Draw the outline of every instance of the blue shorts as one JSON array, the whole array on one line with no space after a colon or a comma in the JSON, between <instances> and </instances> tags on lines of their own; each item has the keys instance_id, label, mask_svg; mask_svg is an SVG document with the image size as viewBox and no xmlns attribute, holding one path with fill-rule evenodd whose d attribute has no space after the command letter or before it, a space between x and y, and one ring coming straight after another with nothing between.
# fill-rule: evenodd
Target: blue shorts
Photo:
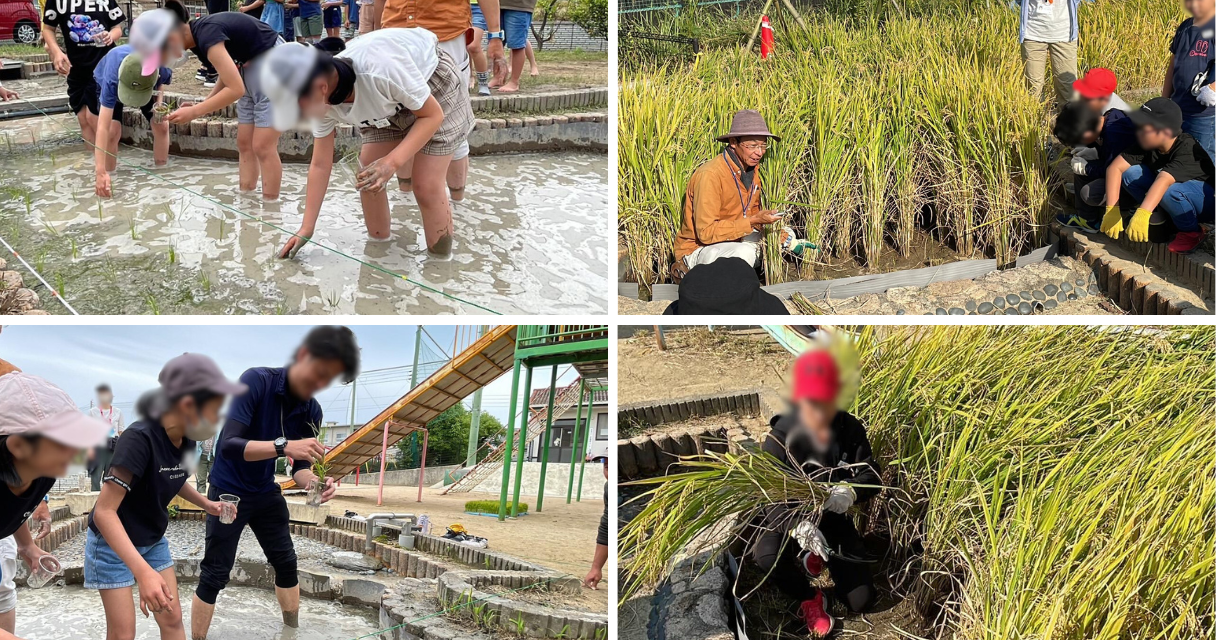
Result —
<instances>
[{"instance_id":1,"label":"blue shorts","mask_svg":"<svg viewBox=\"0 0 1216 640\"><path fill-rule=\"evenodd\" d=\"M520 50L526 47L532 21L532 12L504 9L501 12L501 27L505 32L505 46L512 50Z\"/></svg>"},{"instance_id":2,"label":"blue shorts","mask_svg":"<svg viewBox=\"0 0 1216 640\"><path fill-rule=\"evenodd\" d=\"M87 534L84 567L84 588L89 589L97 589L101 590L125 588L134 586L136 581L130 569L102 537L89 528ZM160 541L150 546L136 547L140 555L155 571L159 572L174 567L174 562L171 556L167 539L162 537Z\"/></svg>"},{"instance_id":3,"label":"blue shorts","mask_svg":"<svg viewBox=\"0 0 1216 640\"><path fill-rule=\"evenodd\" d=\"M485 31L488 31L488 26L479 4L471 4L472 18L472 27Z\"/></svg>"},{"instance_id":4,"label":"blue shorts","mask_svg":"<svg viewBox=\"0 0 1216 640\"><path fill-rule=\"evenodd\" d=\"M326 7L323 12L324 24L325 28L338 28L342 26L342 11L341 7Z\"/></svg>"}]
</instances>

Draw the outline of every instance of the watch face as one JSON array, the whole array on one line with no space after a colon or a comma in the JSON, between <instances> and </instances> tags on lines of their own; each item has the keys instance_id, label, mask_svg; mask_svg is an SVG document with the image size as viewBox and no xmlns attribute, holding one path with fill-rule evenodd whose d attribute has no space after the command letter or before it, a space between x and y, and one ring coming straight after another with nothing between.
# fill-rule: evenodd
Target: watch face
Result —
<instances>
[{"instance_id":1,"label":"watch face","mask_svg":"<svg viewBox=\"0 0 1216 640\"><path fill-rule=\"evenodd\" d=\"M277 447L282 447L286 445L287 441L285 438L280 437L274 441L274 445Z\"/></svg>"}]
</instances>

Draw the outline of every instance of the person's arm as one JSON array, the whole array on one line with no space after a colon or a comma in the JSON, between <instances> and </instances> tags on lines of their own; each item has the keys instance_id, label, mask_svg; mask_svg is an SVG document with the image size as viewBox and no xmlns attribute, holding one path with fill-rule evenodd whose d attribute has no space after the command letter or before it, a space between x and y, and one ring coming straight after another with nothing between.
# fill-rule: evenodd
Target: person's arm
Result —
<instances>
[{"instance_id":1,"label":"person's arm","mask_svg":"<svg viewBox=\"0 0 1216 640\"><path fill-rule=\"evenodd\" d=\"M107 198L112 196L111 181L106 166L109 144L110 131L114 113L114 108L102 106L99 109L94 146L95 176L95 192L98 196Z\"/></svg>"},{"instance_id":2,"label":"person's arm","mask_svg":"<svg viewBox=\"0 0 1216 640\"><path fill-rule=\"evenodd\" d=\"M411 159L431 138L443 122L444 116L442 109L434 96L428 96L421 108L412 111L416 119L404 138L390 153L367 166L357 176L356 187L362 190L380 191L395 176L398 168Z\"/></svg>"},{"instance_id":3,"label":"person's arm","mask_svg":"<svg viewBox=\"0 0 1216 640\"><path fill-rule=\"evenodd\" d=\"M249 439L251 428L247 425L230 418L225 423L220 435L221 441L220 446L223 457L235 460L256 461L272 460L278 457L273 441L263 441ZM312 461L324 455L323 448L316 438L300 440L289 440L285 448L286 455L294 459Z\"/></svg>"},{"instance_id":4,"label":"person's arm","mask_svg":"<svg viewBox=\"0 0 1216 640\"><path fill-rule=\"evenodd\" d=\"M243 4L239 9L242 13L247 13L261 7L265 5L265 0L256 0L249 4Z\"/></svg>"},{"instance_id":5,"label":"person's arm","mask_svg":"<svg viewBox=\"0 0 1216 640\"><path fill-rule=\"evenodd\" d=\"M1115 158L1107 168L1106 173L1106 186L1105 190L1106 204L1108 208L1117 207L1121 196L1122 175L1132 165L1121 155Z\"/></svg>"},{"instance_id":6,"label":"person's arm","mask_svg":"<svg viewBox=\"0 0 1216 640\"><path fill-rule=\"evenodd\" d=\"M199 507L210 515L220 516L222 511L222 507L221 503L209 500L195 489L190 483L186 483L178 493L178 496Z\"/></svg>"},{"instance_id":7,"label":"person's arm","mask_svg":"<svg viewBox=\"0 0 1216 640\"><path fill-rule=\"evenodd\" d=\"M698 176L694 174L695 184L693 198L693 231L698 243L702 245L710 245L720 242L737 240L752 232L752 221L742 217L731 221L722 221L718 217L722 207L720 191L710 176Z\"/></svg>"},{"instance_id":8,"label":"person's arm","mask_svg":"<svg viewBox=\"0 0 1216 640\"><path fill-rule=\"evenodd\" d=\"M39 541L49 535L52 529L52 518L48 501L44 498L35 509L32 514L30 520L39 523L38 534L32 538Z\"/></svg>"},{"instance_id":9,"label":"person's arm","mask_svg":"<svg viewBox=\"0 0 1216 640\"><path fill-rule=\"evenodd\" d=\"M132 473L124 467L111 466L110 472L103 483L99 497L93 511L93 520L105 541L131 571L138 584L140 597L140 609L145 615L170 610L175 598L163 577L145 561L130 539L117 515L117 509L123 501L134 477Z\"/></svg>"},{"instance_id":10,"label":"person's arm","mask_svg":"<svg viewBox=\"0 0 1216 640\"><path fill-rule=\"evenodd\" d=\"M1175 184L1176 180L1167 170L1158 171L1156 178L1140 204L1138 210L1143 210L1149 212L1153 211L1160 203L1169 187Z\"/></svg>"},{"instance_id":11,"label":"person's arm","mask_svg":"<svg viewBox=\"0 0 1216 640\"><path fill-rule=\"evenodd\" d=\"M865 502L879 493L882 481L878 465L873 456L871 446L864 428L860 422L856 422L853 428L855 434L855 442L851 458L854 465L863 465L859 467L853 467L854 475L849 483L855 485L866 485L852 487L856 496L854 504Z\"/></svg>"},{"instance_id":12,"label":"person's arm","mask_svg":"<svg viewBox=\"0 0 1216 640\"><path fill-rule=\"evenodd\" d=\"M505 55L504 42L502 38L488 38L487 53L491 71L492 76L499 77L497 72L500 68L503 74L500 80L506 80L507 62ZM500 21L501 13L500 0L479 0L479 4L483 13L487 26L487 32L497 32L502 30Z\"/></svg>"},{"instance_id":13,"label":"person's arm","mask_svg":"<svg viewBox=\"0 0 1216 640\"><path fill-rule=\"evenodd\" d=\"M1171 98L1172 94L1173 78L1175 62L1175 55L1172 54L1167 65L1162 90L1162 97Z\"/></svg>"},{"instance_id":14,"label":"person's arm","mask_svg":"<svg viewBox=\"0 0 1216 640\"><path fill-rule=\"evenodd\" d=\"M14 99L18 99L21 97L15 92L7 89L0 83L0 101L6 101Z\"/></svg>"},{"instance_id":15,"label":"person's arm","mask_svg":"<svg viewBox=\"0 0 1216 640\"><path fill-rule=\"evenodd\" d=\"M123 37L123 31L120 23L110 28L105 34L105 38L102 46L108 46L117 42Z\"/></svg>"},{"instance_id":16,"label":"person's arm","mask_svg":"<svg viewBox=\"0 0 1216 640\"><path fill-rule=\"evenodd\" d=\"M27 526L22 526L12 535L17 546L19 556L25 561L28 567L33 568L38 564L40 558L45 555L51 555L37 546L32 534Z\"/></svg>"},{"instance_id":17,"label":"person's arm","mask_svg":"<svg viewBox=\"0 0 1216 640\"><path fill-rule=\"evenodd\" d=\"M386 0L375 0L372 9L372 29L377 30L381 28L381 21L382 13L386 3Z\"/></svg>"},{"instance_id":18,"label":"person's arm","mask_svg":"<svg viewBox=\"0 0 1216 640\"><path fill-rule=\"evenodd\" d=\"M59 45L57 38L57 30L55 26L44 22L41 27L41 33L45 49L49 56L54 68L59 75L67 75L71 68L71 64L66 54Z\"/></svg>"},{"instance_id":19,"label":"person's arm","mask_svg":"<svg viewBox=\"0 0 1216 640\"><path fill-rule=\"evenodd\" d=\"M198 104L180 108L169 114L168 119L171 123L184 123L217 111L237 102L245 93L245 87L238 68L227 51L224 43L218 43L209 48L206 53L219 77L217 84L211 95L202 102Z\"/></svg>"},{"instance_id":20,"label":"person's arm","mask_svg":"<svg viewBox=\"0 0 1216 640\"><path fill-rule=\"evenodd\" d=\"M335 134L332 130L327 135L314 138L314 144L306 186L306 197L303 221L297 234L288 239L279 254L280 258L292 257L303 247L315 232L316 225L332 171L335 142Z\"/></svg>"}]
</instances>

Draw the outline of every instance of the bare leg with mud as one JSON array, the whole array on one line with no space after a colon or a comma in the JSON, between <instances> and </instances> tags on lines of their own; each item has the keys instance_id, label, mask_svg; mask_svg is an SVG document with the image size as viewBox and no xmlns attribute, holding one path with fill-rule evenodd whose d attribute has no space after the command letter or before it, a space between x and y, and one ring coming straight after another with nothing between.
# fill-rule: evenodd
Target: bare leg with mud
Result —
<instances>
[{"instance_id":1,"label":"bare leg with mud","mask_svg":"<svg viewBox=\"0 0 1216 640\"><path fill-rule=\"evenodd\" d=\"M191 624L191 640L206 640L213 616L214 616L215 606L204 602L197 595L192 598Z\"/></svg>"},{"instance_id":2,"label":"bare leg with mud","mask_svg":"<svg viewBox=\"0 0 1216 640\"><path fill-rule=\"evenodd\" d=\"M276 586L275 591L278 602L282 611L283 623L290 628L298 628L299 624L300 594L298 585L291 588L281 588Z\"/></svg>"},{"instance_id":3,"label":"bare leg with mud","mask_svg":"<svg viewBox=\"0 0 1216 640\"><path fill-rule=\"evenodd\" d=\"M386 190L376 191L363 190L359 192L365 223L369 236L374 239L387 239L391 231L391 217ZM363 145L360 152L360 161L365 167L388 154L398 145L400 141L386 141L384 142L368 143Z\"/></svg>"},{"instance_id":4,"label":"bare leg with mud","mask_svg":"<svg viewBox=\"0 0 1216 640\"><path fill-rule=\"evenodd\" d=\"M242 192L251 192L256 189L259 177L258 160L254 152L254 125L250 123L240 123L238 127L237 145L238 153L239 189Z\"/></svg>"},{"instance_id":5,"label":"bare leg with mud","mask_svg":"<svg viewBox=\"0 0 1216 640\"><path fill-rule=\"evenodd\" d=\"M435 156L419 153L414 157L414 185L415 195L422 218L428 253L434 256L445 258L451 256L453 229L451 206L448 197L446 180L451 159L451 155Z\"/></svg>"},{"instance_id":6,"label":"bare leg with mud","mask_svg":"<svg viewBox=\"0 0 1216 640\"><path fill-rule=\"evenodd\" d=\"M446 181L450 194L451 201L458 202L464 200L465 189L467 181L469 162L469 158L467 155L459 160L451 160L446 176Z\"/></svg>"},{"instance_id":7,"label":"bare leg with mud","mask_svg":"<svg viewBox=\"0 0 1216 640\"><path fill-rule=\"evenodd\" d=\"M261 174L262 184L262 196L264 200L277 200L280 194L282 175L282 167L278 149L278 145L281 134L272 128L263 127L254 129L253 134L253 149L258 170Z\"/></svg>"}]
</instances>

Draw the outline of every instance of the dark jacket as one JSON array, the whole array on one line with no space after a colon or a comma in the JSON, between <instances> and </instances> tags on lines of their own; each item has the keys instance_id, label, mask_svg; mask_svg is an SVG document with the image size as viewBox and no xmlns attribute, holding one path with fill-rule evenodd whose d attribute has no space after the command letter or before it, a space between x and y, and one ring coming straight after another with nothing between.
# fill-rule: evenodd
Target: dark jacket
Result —
<instances>
[{"instance_id":1,"label":"dark jacket","mask_svg":"<svg viewBox=\"0 0 1216 640\"><path fill-rule=\"evenodd\" d=\"M597 545L607 546L609 537L608 516L608 488L606 482L604 492L604 510L597 535Z\"/></svg>"},{"instance_id":2,"label":"dark jacket","mask_svg":"<svg viewBox=\"0 0 1216 640\"><path fill-rule=\"evenodd\" d=\"M807 437L796 437L791 440L789 435L801 428L796 412L792 409L786 413L775 416L770 420L771 430L761 448L792 469L800 469L814 481L837 483L843 482L872 486L855 488L856 503L860 504L878 493L875 487L881 484L880 469L873 456L864 426L853 415L840 410L830 426L834 435L832 444L826 452L815 451Z\"/></svg>"}]
</instances>

